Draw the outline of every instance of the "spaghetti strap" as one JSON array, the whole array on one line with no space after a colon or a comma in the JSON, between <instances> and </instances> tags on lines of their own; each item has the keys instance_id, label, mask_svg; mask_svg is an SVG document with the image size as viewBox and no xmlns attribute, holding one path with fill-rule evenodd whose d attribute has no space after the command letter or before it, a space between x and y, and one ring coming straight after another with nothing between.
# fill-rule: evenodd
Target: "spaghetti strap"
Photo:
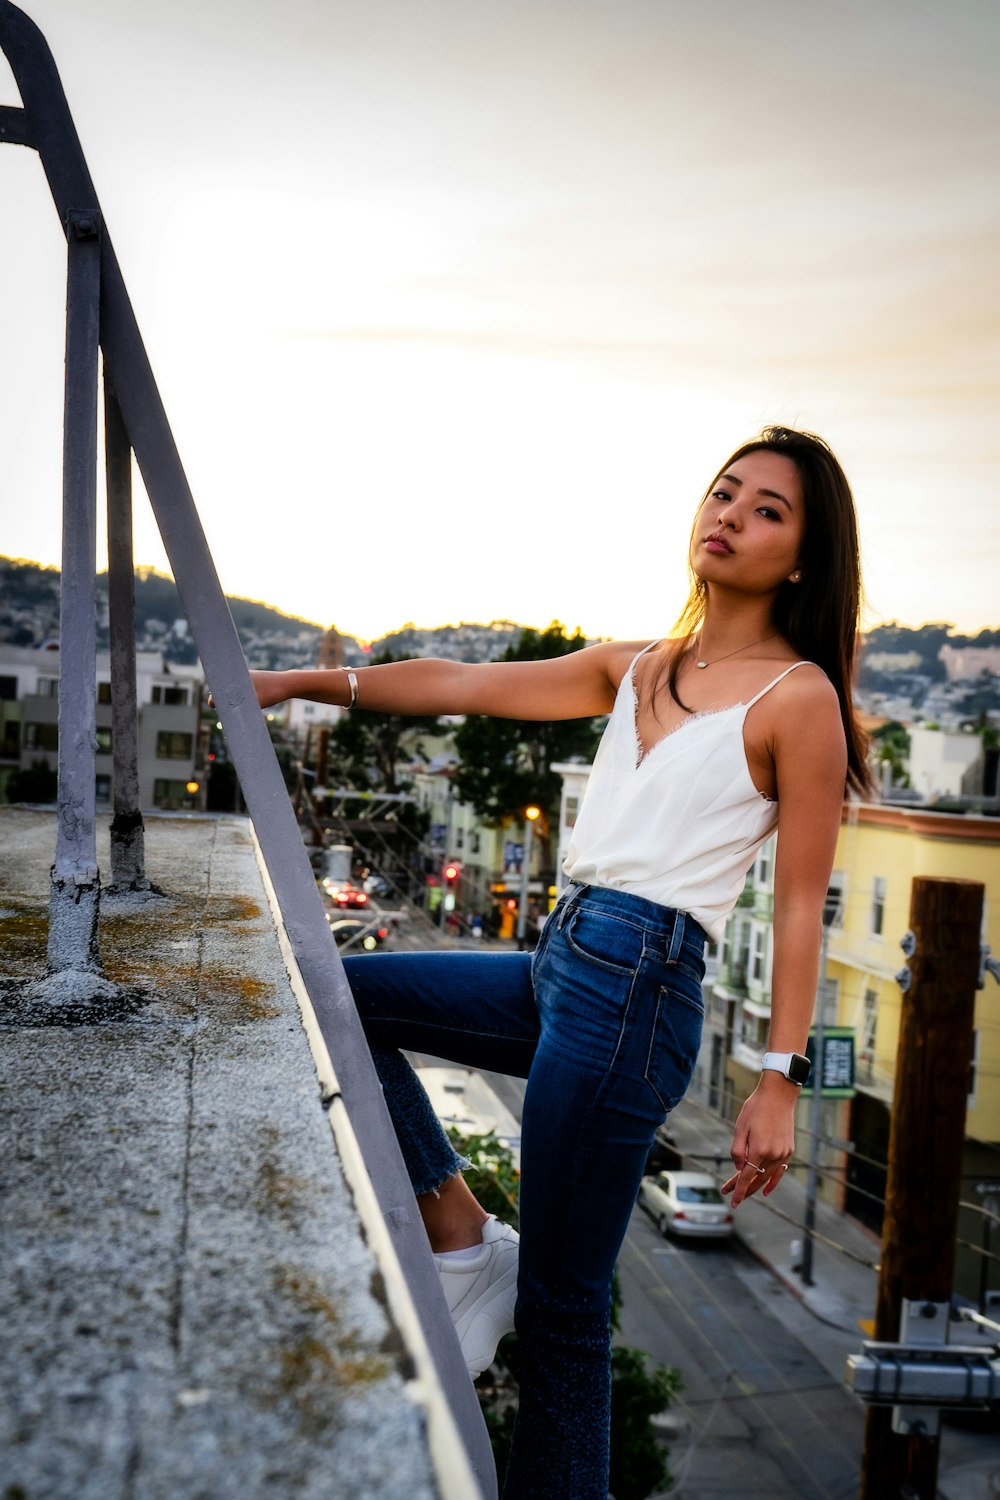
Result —
<instances>
[{"instance_id":1,"label":"spaghetti strap","mask_svg":"<svg viewBox=\"0 0 1000 1500\"><path fill-rule=\"evenodd\" d=\"M750 700L746 704L747 711L773 688L798 667L805 665L816 665L805 660L801 660L793 663L783 671Z\"/></svg>"},{"instance_id":2,"label":"spaghetti strap","mask_svg":"<svg viewBox=\"0 0 1000 1500\"><path fill-rule=\"evenodd\" d=\"M625 674L623 675L622 682L631 681L635 665L640 658L642 656L661 643L655 639L645 647L640 650L632 659Z\"/></svg>"}]
</instances>

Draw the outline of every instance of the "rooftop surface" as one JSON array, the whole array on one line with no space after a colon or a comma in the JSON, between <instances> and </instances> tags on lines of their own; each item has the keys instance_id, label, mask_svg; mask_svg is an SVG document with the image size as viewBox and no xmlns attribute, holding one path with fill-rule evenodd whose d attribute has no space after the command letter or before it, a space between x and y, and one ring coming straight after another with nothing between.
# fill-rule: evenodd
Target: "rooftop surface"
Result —
<instances>
[{"instance_id":1,"label":"rooftop surface","mask_svg":"<svg viewBox=\"0 0 1000 1500\"><path fill-rule=\"evenodd\" d=\"M224 1499L260 1496L429 1500L438 1494L407 1354L381 1295L381 1281L343 1175L265 896L248 822L236 817L149 817L146 821L147 872L163 896L104 898L101 945L105 973L119 988L119 999L97 1009L81 1003L73 984L53 1003L27 999L26 984L44 974L49 874L56 840L53 813L6 807L0 810L0 1313L0 1492L10 1500ZM99 827L99 866L110 870L107 820Z\"/></svg>"}]
</instances>

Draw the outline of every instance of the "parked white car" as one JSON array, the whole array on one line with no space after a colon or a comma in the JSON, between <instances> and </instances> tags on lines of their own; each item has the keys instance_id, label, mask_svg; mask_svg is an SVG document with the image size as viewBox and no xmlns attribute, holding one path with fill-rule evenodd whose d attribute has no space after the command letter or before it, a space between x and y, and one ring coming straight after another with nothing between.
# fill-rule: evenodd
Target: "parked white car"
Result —
<instances>
[{"instance_id":1,"label":"parked white car","mask_svg":"<svg viewBox=\"0 0 1000 1500\"><path fill-rule=\"evenodd\" d=\"M643 1177L639 1191L639 1203L657 1223L660 1232L693 1237L718 1238L729 1236L733 1229L733 1216L713 1177L703 1172L661 1171L655 1175Z\"/></svg>"}]
</instances>

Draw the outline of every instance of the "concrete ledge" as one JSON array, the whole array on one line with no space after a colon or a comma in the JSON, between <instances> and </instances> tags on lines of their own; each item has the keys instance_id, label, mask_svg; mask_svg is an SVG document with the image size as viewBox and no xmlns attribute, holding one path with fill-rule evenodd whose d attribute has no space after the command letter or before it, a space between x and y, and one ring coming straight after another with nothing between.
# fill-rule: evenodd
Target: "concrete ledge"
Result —
<instances>
[{"instance_id":1,"label":"concrete ledge","mask_svg":"<svg viewBox=\"0 0 1000 1500\"><path fill-rule=\"evenodd\" d=\"M104 968L129 1001L128 1014L97 1021L23 1011L23 986L44 971L48 881L56 828L51 813L0 808L0 1257L5 1273L0 1280L0 1470L7 1495L83 1500L313 1496L429 1500L441 1492L428 1446L425 1381L414 1387L415 1357L385 1305L382 1277L342 1171L258 871L250 828L241 818L147 820L147 873L167 894L162 900L112 905L101 928Z\"/></svg>"}]
</instances>

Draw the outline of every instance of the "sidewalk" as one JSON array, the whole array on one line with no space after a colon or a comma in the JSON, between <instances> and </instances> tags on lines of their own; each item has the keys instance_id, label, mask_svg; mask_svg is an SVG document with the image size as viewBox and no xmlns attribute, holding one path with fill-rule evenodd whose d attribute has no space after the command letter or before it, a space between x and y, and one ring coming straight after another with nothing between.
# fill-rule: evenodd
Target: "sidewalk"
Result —
<instances>
[{"instance_id":1,"label":"sidewalk","mask_svg":"<svg viewBox=\"0 0 1000 1500\"><path fill-rule=\"evenodd\" d=\"M766 1200L757 1194L740 1206L735 1215L735 1232L753 1255L765 1264L814 1315L832 1327L862 1336L859 1323L874 1318L877 1287L878 1239L849 1216L821 1201L817 1201L813 1258L813 1285L807 1287L793 1266L792 1241L802 1241L806 1199L805 1181L789 1173L775 1194ZM668 1127L688 1165L713 1170L717 1157L721 1174L726 1174L730 1163L728 1124L705 1108L686 1100L670 1115ZM834 1250L824 1239L843 1248Z\"/></svg>"}]
</instances>

